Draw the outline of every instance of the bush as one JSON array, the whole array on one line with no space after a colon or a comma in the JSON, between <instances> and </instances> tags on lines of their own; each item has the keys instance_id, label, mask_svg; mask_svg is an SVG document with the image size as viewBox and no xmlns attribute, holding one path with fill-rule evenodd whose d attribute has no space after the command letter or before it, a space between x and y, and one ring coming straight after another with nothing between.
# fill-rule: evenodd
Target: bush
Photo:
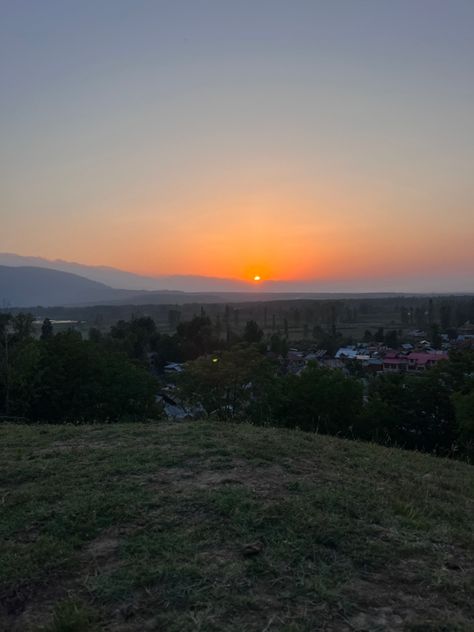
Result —
<instances>
[{"instance_id":1,"label":"bush","mask_svg":"<svg viewBox=\"0 0 474 632\"><path fill-rule=\"evenodd\" d=\"M352 427L362 408L363 400L362 384L354 378L346 377L340 372L314 366L310 366L299 375L289 375L276 378L266 391L268 416L279 426L296 427L303 430L348 436L352 435Z\"/></svg>"}]
</instances>

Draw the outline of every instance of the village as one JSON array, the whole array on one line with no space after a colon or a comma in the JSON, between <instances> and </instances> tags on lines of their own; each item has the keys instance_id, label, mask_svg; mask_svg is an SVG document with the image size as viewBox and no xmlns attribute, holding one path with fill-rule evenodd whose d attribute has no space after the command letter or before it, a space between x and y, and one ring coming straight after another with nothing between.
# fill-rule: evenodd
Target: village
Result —
<instances>
[{"instance_id":1,"label":"village","mask_svg":"<svg viewBox=\"0 0 474 632\"><path fill-rule=\"evenodd\" d=\"M417 372L424 371L434 366L442 360L448 360L450 349L474 348L474 324L468 323L459 328L456 338L451 338L446 334L440 334L441 341L440 348L435 348L430 340L426 339L426 332L419 330L409 331L406 337L412 342L403 342L396 348L391 348L383 342L362 342L340 347L332 356L326 349L320 349L315 346L308 350L306 340L299 346L297 342L284 354L279 354L271 351L269 344L266 353L267 358L279 362L284 372L298 374L311 363L332 369L338 369L349 374L353 373L353 368L357 367L366 373L401 372L410 371ZM164 372L169 375L179 373L185 370L185 363L169 362L164 367Z\"/></svg>"},{"instance_id":2,"label":"village","mask_svg":"<svg viewBox=\"0 0 474 632\"><path fill-rule=\"evenodd\" d=\"M463 326L459 327L454 337L446 333L436 333L437 341L429 340L426 331L416 329L408 332L397 346L390 346L382 341L359 342L339 347L335 353L331 353L314 345L308 346L308 341L292 342L292 346L282 353L273 352L269 343L264 354L266 358L276 364L281 374L299 375L311 365L341 372L345 375L362 379L366 388L368 379L372 376L399 373L408 373L417 374L425 372L444 360L448 360L451 350L474 349L474 325L467 321ZM170 419L183 419L198 416L203 412L199 404L191 409L181 402L176 390L176 377L186 372L186 363L178 362L169 362L164 365L162 377L163 385L157 400L162 403L165 415Z\"/></svg>"}]
</instances>

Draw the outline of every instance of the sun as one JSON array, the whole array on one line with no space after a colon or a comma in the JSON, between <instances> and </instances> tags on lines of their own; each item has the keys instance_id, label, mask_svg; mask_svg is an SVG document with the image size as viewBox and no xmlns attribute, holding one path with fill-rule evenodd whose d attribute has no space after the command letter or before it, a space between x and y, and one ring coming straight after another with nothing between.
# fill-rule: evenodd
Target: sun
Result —
<instances>
[{"instance_id":1,"label":"sun","mask_svg":"<svg viewBox=\"0 0 474 632\"><path fill-rule=\"evenodd\" d=\"M261 281L261 276L259 275L255 275L253 278L254 281L257 282Z\"/></svg>"}]
</instances>

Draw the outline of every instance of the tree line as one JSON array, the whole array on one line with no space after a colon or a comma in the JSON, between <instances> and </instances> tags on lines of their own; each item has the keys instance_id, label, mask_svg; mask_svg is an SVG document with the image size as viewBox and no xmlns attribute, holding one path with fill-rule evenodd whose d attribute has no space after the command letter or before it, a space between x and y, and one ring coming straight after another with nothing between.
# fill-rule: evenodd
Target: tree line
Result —
<instances>
[{"instance_id":1,"label":"tree line","mask_svg":"<svg viewBox=\"0 0 474 632\"><path fill-rule=\"evenodd\" d=\"M3 314L0 321L0 414L3 418L56 423L77 423L86 422L131 421L160 416L155 402L156 386L154 378L144 366L136 362L119 348L107 347L92 340L83 340L80 334L72 330L54 334L50 322L46 319L39 339L33 338L33 318L29 315L20 313L11 318Z\"/></svg>"},{"instance_id":2,"label":"tree line","mask_svg":"<svg viewBox=\"0 0 474 632\"><path fill-rule=\"evenodd\" d=\"M34 316L20 312L15 314L0 314L0 418L56 423L69 422L101 422L128 421L160 418L162 411L156 400L160 385L158 376L167 362L191 360L225 345L217 337L209 319L205 316L197 317L188 322L180 323L174 335L160 334L153 319L144 317L118 322L105 334L94 327L85 340L78 331L71 330L55 333L50 319L44 319L39 337L33 335Z\"/></svg>"}]
</instances>

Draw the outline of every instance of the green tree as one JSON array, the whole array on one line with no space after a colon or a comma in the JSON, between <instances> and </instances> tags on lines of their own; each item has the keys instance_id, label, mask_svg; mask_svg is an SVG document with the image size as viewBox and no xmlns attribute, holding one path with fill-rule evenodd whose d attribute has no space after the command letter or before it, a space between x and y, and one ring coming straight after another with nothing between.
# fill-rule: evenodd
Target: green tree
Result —
<instances>
[{"instance_id":1,"label":"green tree","mask_svg":"<svg viewBox=\"0 0 474 632\"><path fill-rule=\"evenodd\" d=\"M124 355L104 348L90 341L83 341L77 332L64 332L46 340L28 341L16 352L12 370L12 405L16 413L35 421L45 421L55 423L72 422L76 423L85 422L132 420L142 420L158 416L158 410L155 403L157 386L153 377L144 369L134 364Z\"/></svg>"},{"instance_id":2,"label":"green tree","mask_svg":"<svg viewBox=\"0 0 474 632\"><path fill-rule=\"evenodd\" d=\"M262 330L254 320L249 320L251 321L247 321L243 335L244 341L250 344L255 343L259 343L262 339L264 333Z\"/></svg>"},{"instance_id":3,"label":"green tree","mask_svg":"<svg viewBox=\"0 0 474 632\"><path fill-rule=\"evenodd\" d=\"M389 347L395 349L397 348L399 343L397 331L395 330L390 330L384 337L384 344Z\"/></svg>"},{"instance_id":4,"label":"green tree","mask_svg":"<svg viewBox=\"0 0 474 632\"><path fill-rule=\"evenodd\" d=\"M33 332L33 325L34 319L32 315L28 313L17 313L11 320L13 331L13 341L16 343L20 343L31 337Z\"/></svg>"},{"instance_id":5,"label":"green tree","mask_svg":"<svg viewBox=\"0 0 474 632\"><path fill-rule=\"evenodd\" d=\"M11 359L10 374L10 408L9 413L16 417L20 417L29 418L31 410L31 405L37 395L39 386L42 376L40 363L42 348L42 343L36 340L28 339L20 345L16 347Z\"/></svg>"},{"instance_id":6,"label":"green tree","mask_svg":"<svg viewBox=\"0 0 474 632\"><path fill-rule=\"evenodd\" d=\"M179 391L185 402L194 405L200 405L208 416L213 415L221 419L245 418L247 409L254 392L259 375L263 370L267 360L253 347L245 347L223 352L217 355L211 355L203 356L187 363L185 372L180 377L178 381Z\"/></svg>"},{"instance_id":7,"label":"green tree","mask_svg":"<svg viewBox=\"0 0 474 632\"><path fill-rule=\"evenodd\" d=\"M45 318L42 324L41 331L41 339L47 339L53 336L53 326L50 319L49 318Z\"/></svg>"},{"instance_id":8,"label":"green tree","mask_svg":"<svg viewBox=\"0 0 474 632\"><path fill-rule=\"evenodd\" d=\"M288 375L275 379L267 392L268 407L270 411L270 417L276 425L295 427L308 431L316 431L327 434L338 434L351 437L352 428L362 408L362 386L359 380L344 376L341 372L309 365L300 375Z\"/></svg>"},{"instance_id":9,"label":"green tree","mask_svg":"<svg viewBox=\"0 0 474 632\"><path fill-rule=\"evenodd\" d=\"M284 357L286 357L288 353L288 343L286 339L282 337L279 333L273 333L270 338L270 352L281 355Z\"/></svg>"},{"instance_id":10,"label":"green tree","mask_svg":"<svg viewBox=\"0 0 474 632\"><path fill-rule=\"evenodd\" d=\"M332 336L336 338L337 332L337 309L335 304L331 304L330 309L330 331Z\"/></svg>"},{"instance_id":11,"label":"green tree","mask_svg":"<svg viewBox=\"0 0 474 632\"><path fill-rule=\"evenodd\" d=\"M439 325L436 323L432 323L430 326L430 336L431 344L433 348L437 349L441 348L442 340L439 329Z\"/></svg>"},{"instance_id":12,"label":"green tree","mask_svg":"<svg viewBox=\"0 0 474 632\"><path fill-rule=\"evenodd\" d=\"M452 304L446 301L441 304L440 311L440 315L441 327L444 332L451 326L452 322Z\"/></svg>"},{"instance_id":13,"label":"green tree","mask_svg":"<svg viewBox=\"0 0 474 632\"><path fill-rule=\"evenodd\" d=\"M384 329L381 327L379 327L374 335L374 340L377 342L383 343L384 341Z\"/></svg>"},{"instance_id":14,"label":"green tree","mask_svg":"<svg viewBox=\"0 0 474 632\"><path fill-rule=\"evenodd\" d=\"M457 434L450 388L436 371L428 371L423 375L389 374L377 377L370 385L368 402L357 424L357 434L362 437L378 441L382 438L390 442L406 448L434 452L446 453L450 451Z\"/></svg>"},{"instance_id":15,"label":"green tree","mask_svg":"<svg viewBox=\"0 0 474 632\"><path fill-rule=\"evenodd\" d=\"M456 420L460 434L461 441L469 446L471 452L474 448L474 381L472 381L469 389L465 392L459 392L454 394L453 399L456 416Z\"/></svg>"},{"instance_id":16,"label":"green tree","mask_svg":"<svg viewBox=\"0 0 474 632\"><path fill-rule=\"evenodd\" d=\"M10 385L10 333L9 329L11 325L12 318L10 314L0 314L0 411L2 410L7 416L9 413Z\"/></svg>"},{"instance_id":17,"label":"green tree","mask_svg":"<svg viewBox=\"0 0 474 632\"><path fill-rule=\"evenodd\" d=\"M177 337L183 359L188 360L195 359L220 347L220 343L214 335L212 324L210 319L206 316L196 316L190 321L180 323L177 328ZM226 305L225 318L225 323L228 323L229 313L228 307Z\"/></svg>"},{"instance_id":18,"label":"green tree","mask_svg":"<svg viewBox=\"0 0 474 632\"><path fill-rule=\"evenodd\" d=\"M111 328L109 337L114 349L124 352L131 358L147 363L149 353L155 351L159 343L160 335L153 319L149 317L141 317L126 321L120 320Z\"/></svg>"},{"instance_id":19,"label":"green tree","mask_svg":"<svg viewBox=\"0 0 474 632\"><path fill-rule=\"evenodd\" d=\"M409 323L409 311L406 307L402 306L400 309L400 318L401 324L406 327Z\"/></svg>"}]
</instances>

